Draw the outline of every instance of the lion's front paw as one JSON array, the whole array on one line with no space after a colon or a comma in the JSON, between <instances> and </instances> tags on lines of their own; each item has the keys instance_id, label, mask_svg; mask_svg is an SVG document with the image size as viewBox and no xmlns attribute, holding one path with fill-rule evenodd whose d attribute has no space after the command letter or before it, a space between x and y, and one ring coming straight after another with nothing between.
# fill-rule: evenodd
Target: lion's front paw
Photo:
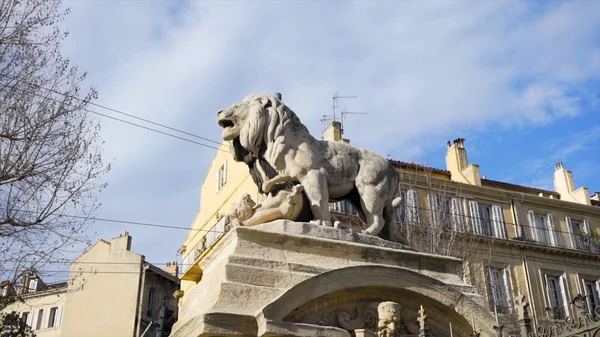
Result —
<instances>
[{"instance_id":1,"label":"lion's front paw","mask_svg":"<svg viewBox=\"0 0 600 337\"><path fill-rule=\"evenodd\" d=\"M322 224L322 220L311 220L309 223L314 225L321 226Z\"/></svg>"}]
</instances>

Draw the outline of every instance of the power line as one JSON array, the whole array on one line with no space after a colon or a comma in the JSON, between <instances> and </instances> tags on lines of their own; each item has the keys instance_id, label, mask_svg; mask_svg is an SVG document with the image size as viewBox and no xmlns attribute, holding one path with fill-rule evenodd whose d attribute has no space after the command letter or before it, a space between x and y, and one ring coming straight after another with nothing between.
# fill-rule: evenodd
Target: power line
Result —
<instances>
[{"instance_id":1,"label":"power line","mask_svg":"<svg viewBox=\"0 0 600 337\"><path fill-rule=\"evenodd\" d=\"M41 98L46 99L75 108L78 108L84 111L121 122L144 129L185 141L209 148L225 152L229 152L229 151L189 139L169 133L118 118L85 108L78 107L72 104L61 102L54 98L44 96L40 94L29 92L23 89L17 88L12 88L24 93L28 93ZM114 112L139 120L187 135L208 141L220 145L222 144L216 141L168 126L139 117L102 105L91 102L87 102L88 104L102 108ZM84 100L74 96L72 96L49 89L36 84L31 83L2 74L0 74L2 76L14 80L22 82L28 85L34 86L66 97L71 98L84 102Z\"/></svg>"},{"instance_id":2,"label":"power line","mask_svg":"<svg viewBox=\"0 0 600 337\"><path fill-rule=\"evenodd\" d=\"M124 112L122 111L89 101L88 104L98 107L123 115L142 121L158 126L190 136L220 145L222 142L215 141L208 138L203 137L175 128L159 123ZM85 100L75 96L68 95L52 89L14 77L9 76L4 74L0 74L1 76L33 86L49 91L53 93L78 100L84 102Z\"/></svg>"},{"instance_id":3,"label":"power line","mask_svg":"<svg viewBox=\"0 0 600 337\"><path fill-rule=\"evenodd\" d=\"M63 217L79 219L97 221L113 223L120 223L134 225L153 227L163 228L184 230L188 231L209 232L211 231L217 233L226 233L223 231L218 231L210 229L198 229L187 227L169 225L152 223L141 222L135 221L122 220L103 218L91 217L72 215L65 214L61 214L56 217ZM37 212L23 210L20 212L33 213Z\"/></svg>"},{"instance_id":4,"label":"power line","mask_svg":"<svg viewBox=\"0 0 600 337\"><path fill-rule=\"evenodd\" d=\"M128 272L130 271L96 271L92 270L88 271L82 270L74 270L76 271L72 271L73 274L134 274L139 275L139 272L134 271ZM42 272L47 273L70 273L72 272L69 270L45 270ZM15 270L4 269L0 269L0 272L12 272ZM202 273L193 273L189 272L185 274L188 275L202 275Z\"/></svg>"}]
</instances>

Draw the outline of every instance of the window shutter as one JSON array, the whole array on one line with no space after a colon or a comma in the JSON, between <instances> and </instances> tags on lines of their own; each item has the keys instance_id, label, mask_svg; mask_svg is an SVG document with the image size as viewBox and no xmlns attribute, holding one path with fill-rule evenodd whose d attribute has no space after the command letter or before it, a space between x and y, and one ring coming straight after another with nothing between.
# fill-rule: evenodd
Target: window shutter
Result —
<instances>
[{"instance_id":1,"label":"window shutter","mask_svg":"<svg viewBox=\"0 0 600 337\"><path fill-rule=\"evenodd\" d=\"M533 211L529 210L528 213L528 218L532 236L534 240L539 242L540 240L540 239L536 230L535 217L535 215Z\"/></svg>"},{"instance_id":2,"label":"window shutter","mask_svg":"<svg viewBox=\"0 0 600 337\"><path fill-rule=\"evenodd\" d=\"M42 328L50 328L49 324L51 312L53 310L49 309L42 313L45 314L45 319L44 317Z\"/></svg>"},{"instance_id":3,"label":"window shutter","mask_svg":"<svg viewBox=\"0 0 600 337\"><path fill-rule=\"evenodd\" d=\"M412 223L418 223L419 221L418 199L417 191L413 190L408 190L407 193L407 203L408 205L407 220Z\"/></svg>"},{"instance_id":4,"label":"window shutter","mask_svg":"<svg viewBox=\"0 0 600 337\"><path fill-rule=\"evenodd\" d=\"M507 235L503 217L502 213L502 209L501 207L496 205L492 205L492 220L494 224L494 233L496 237L506 239Z\"/></svg>"},{"instance_id":5,"label":"window shutter","mask_svg":"<svg viewBox=\"0 0 600 337\"><path fill-rule=\"evenodd\" d=\"M550 244L554 246L557 246L559 241L560 233L556 232L555 230L553 216L552 214L547 214L546 221L547 228L549 232L549 236Z\"/></svg>"},{"instance_id":6,"label":"window shutter","mask_svg":"<svg viewBox=\"0 0 600 337\"><path fill-rule=\"evenodd\" d=\"M217 176L215 177L216 183L216 191L219 192L219 190L221 187L221 169L218 169L217 172Z\"/></svg>"},{"instance_id":7,"label":"window shutter","mask_svg":"<svg viewBox=\"0 0 600 337\"><path fill-rule=\"evenodd\" d=\"M545 283L546 293L547 307L552 307L552 302L550 292L550 287L547 274L544 274L544 279Z\"/></svg>"},{"instance_id":8,"label":"window shutter","mask_svg":"<svg viewBox=\"0 0 600 337\"><path fill-rule=\"evenodd\" d=\"M452 222L454 229L454 230L463 232L464 228L462 210L461 203L460 199L454 198L452 198L451 201Z\"/></svg>"},{"instance_id":9,"label":"window shutter","mask_svg":"<svg viewBox=\"0 0 600 337\"><path fill-rule=\"evenodd\" d=\"M39 311L37 310L33 310L32 313L32 317L31 324L30 326L32 330L36 330L37 326L38 317Z\"/></svg>"},{"instance_id":10,"label":"window shutter","mask_svg":"<svg viewBox=\"0 0 600 337\"><path fill-rule=\"evenodd\" d=\"M585 219L583 219L582 224L582 229L585 234L590 235L590 229L588 221Z\"/></svg>"},{"instance_id":11,"label":"window shutter","mask_svg":"<svg viewBox=\"0 0 600 337\"><path fill-rule=\"evenodd\" d=\"M222 185L224 185L227 181L227 160L226 159L223 166L223 170Z\"/></svg>"},{"instance_id":12,"label":"window shutter","mask_svg":"<svg viewBox=\"0 0 600 337\"><path fill-rule=\"evenodd\" d=\"M496 305L496 296L497 290L496 292L495 285L493 271L491 267L487 265L486 269L486 273L488 293L491 312L492 310L493 312Z\"/></svg>"},{"instance_id":13,"label":"window shutter","mask_svg":"<svg viewBox=\"0 0 600 337\"><path fill-rule=\"evenodd\" d=\"M470 212L472 229L474 233L478 234L482 234L482 226L479 209L478 204L476 201L470 200L469 203Z\"/></svg>"},{"instance_id":14,"label":"window shutter","mask_svg":"<svg viewBox=\"0 0 600 337\"><path fill-rule=\"evenodd\" d=\"M559 278L560 284L560 289L562 298L562 302L561 304L566 316L570 316L569 311L569 303L566 284L566 281L564 276L560 276Z\"/></svg>"},{"instance_id":15,"label":"window shutter","mask_svg":"<svg viewBox=\"0 0 600 337\"><path fill-rule=\"evenodd\" d=\"M506 302L509 312L512 313L512 303L511 301L513 297L510 291L510 286L509 288L510 283L510 279L508 275L508 271L505 267L503 270L503 275L504 287L506 298Z\"/></svg>"},{"instance_id":16,"label":"window shutter","mask_svg":"<svg viewBox=\"0 0 600 337\"><path fill-rule=\"evenodd\" d=\"M59 327L61 322L62 310L62 306L59 306L57 309L54 323L54 327Z\"/></svg>"},{"instance_id":17,"label":"window shutter","mask_svg":"<svg viewBox=\"0 0 600 337\"><path fill-rule=\"evenodd\" d=\"M428 197L430 209L431 218L432 222L435 227L441 227L442 224L440 222L441 217L439 203L438 205L438 200L436 196L430 193L428 193Z\"/></svg>"},{"instance_id":18,"label":"window shutter","mask_svg":"<svg viewBox=\"0 0 600 337\"><path fill-rule=\"evenodd\" d=\"M567 227L569 235L571 242L572 248L576 249L577 247L576 242L573 231L572 223L570 217L565 217L565 220L567 224Z\"/></svg>"},{"instance_id":19,"label":"window shutter","mask_svg":"<svg viewBox=\"0 0 600 337\"><path fill-rule=\"evenodd\" d=\"M26 318L26 323L29 327L33 327L33 323L32 325L33 319L34 314L35 316L35 311L31 311L33 312L28 312L27 319Z\"/></svg>"}]
</instances>

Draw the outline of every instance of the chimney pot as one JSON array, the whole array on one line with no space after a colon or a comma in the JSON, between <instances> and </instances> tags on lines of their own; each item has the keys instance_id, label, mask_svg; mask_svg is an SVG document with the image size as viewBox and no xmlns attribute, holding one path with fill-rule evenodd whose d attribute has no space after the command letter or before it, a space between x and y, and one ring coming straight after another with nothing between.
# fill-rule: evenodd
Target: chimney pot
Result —
<instances>
[{"instance_id":1,"label":"chimney pot","mask_svg":"<svg viewBox=\"0 0 600 337\"><path fill-rule=\"evenodd\" d=\"M563 168L563 162L561 161L555 164L555 170L559 170L559 169Z\"/></svg>"}]
</instances>

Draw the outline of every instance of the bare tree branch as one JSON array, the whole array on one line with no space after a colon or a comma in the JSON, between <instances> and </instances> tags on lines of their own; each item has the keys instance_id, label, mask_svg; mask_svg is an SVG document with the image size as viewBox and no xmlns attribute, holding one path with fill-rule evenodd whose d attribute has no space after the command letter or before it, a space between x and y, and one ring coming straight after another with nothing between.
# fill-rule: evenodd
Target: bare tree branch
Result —
<instances>
[{"instance_id":1,"label":"bare tree branch","mask_svg":"<svg viewBox=\"0 0 600 337\"><path fill-rule=\"evenodd\" d=\"M58 30L58 25L68 14L60 0L0 0L0 256L4 269L11 269L10 275L0 271L0 277L14 281L26 270L34 267L38 270L48 261L62 256L66 249L80 243L89 244L85 218L99 206L97 195L107 185L100 180L110 167L102 162L101 141L99 137L100 125L85 110L89 102L97 98L97 93L93 88L85 92L81 88L87 76L60 54L61 44L67 34ZM61 216L66 213L83 215L83 220ZM33 260L39 261L34 264L21 262ZM15 261L10 264L3 261Z\"/></svg>"}]
</instances>

